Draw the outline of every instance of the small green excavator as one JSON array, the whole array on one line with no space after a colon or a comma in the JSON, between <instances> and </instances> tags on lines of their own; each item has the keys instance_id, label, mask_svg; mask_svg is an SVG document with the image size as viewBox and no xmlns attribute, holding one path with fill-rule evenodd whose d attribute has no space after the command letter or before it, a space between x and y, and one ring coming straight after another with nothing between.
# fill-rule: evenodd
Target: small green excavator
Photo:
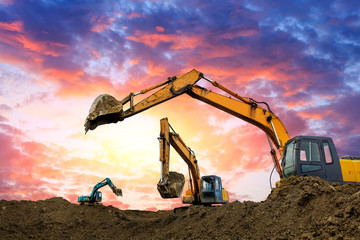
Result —
<instances>
[{"instance_id":1,"label":"small green excavator","mask_svg":"<svg viewBox=\"0 0 360 240\"><path fill-rule=\"evenodd\" d=\"M112 189L113 193L117 196L122 196L122 190L116 187L110 179L111 178L106 178L94 186L94 187L90 195L91 196L82 196L78 197L78 201L80 204L81 205L97 205L101 204L102 198L102 192L97 190L107 185Z\"/></svg>"}]
</instances>

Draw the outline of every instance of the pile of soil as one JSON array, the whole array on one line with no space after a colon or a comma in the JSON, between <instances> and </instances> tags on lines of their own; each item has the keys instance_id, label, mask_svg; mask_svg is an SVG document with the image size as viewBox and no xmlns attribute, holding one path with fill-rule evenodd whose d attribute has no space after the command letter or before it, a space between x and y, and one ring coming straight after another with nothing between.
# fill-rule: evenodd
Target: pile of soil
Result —
<instances>
[{"instance_id":1,"label":"pile of soil","mask_svg":"<svg viewBox=\"0 0 360 240\"><path fill-rule=\"evenodd\" d=\"M273 190L265 201L256 203L249 201L241 202L237 201L220 206L211 207L197 206L192 206L175 211L161 211L155 212L128 210L120 210L111 206L80 206L69 202L61 198L53 198L42 201L0 201L0 239L24 239L28 238L41 239L160 239L321 239L360 239L360 187L352 184L341 185L335 184L330 185L319 178L306 177L298 178L292 177L281 182L281 186Z\"/></svg>"}]
</instances>

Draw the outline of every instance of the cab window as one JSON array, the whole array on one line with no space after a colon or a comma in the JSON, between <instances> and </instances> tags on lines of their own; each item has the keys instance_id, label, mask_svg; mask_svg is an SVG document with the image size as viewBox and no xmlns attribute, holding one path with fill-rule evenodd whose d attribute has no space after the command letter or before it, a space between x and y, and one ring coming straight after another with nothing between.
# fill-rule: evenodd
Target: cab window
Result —
<instances>
[{"instance_id":1,"label":"cab window","mask_svg":"<svg viewBox=\"0 0 360 240\"><path fill-rule=\"evenodd\" d=\"M292 142L287 144L283 161L283 169L284 177L287 178L291 176L295 175L295 150L296 142L294 141Z\"/></svg>"},{"instance_id":2,"label":"cab window","mask_svg":"<svg viewBox=\"0 0 360 240\"><path fill-rule=\"evenodd\" d=\"M217 192L220 188L219 179L216 179L215 182L215 189Z\"/></svg>"},{"instance_id":3,"label":"cab window","mask_svg":"<svg viewBox=\"0 0 360 240\"><path fill-rule=\"evenodd\" d=\"M205 178L204 180L203 178L202 185L202 189L206 191L210 191L213 190L213 181L212 183L211 179Z\"/></svg>"},{"instance_id":4,"label":"cab window","mask_svg":"<svg viewBox=\"0 0 360 240\"><path fill-rule=\"evenodd\" d=\"M302 140L300 144L300 161L315 162L320 162L320 157L319 146L317 142L308 141L306 140Z\"/></svg>"},{"instance_id":5,"label":"cab window","mask_svg":"<svg viewBox=\"0 0 360 240\"><path fill-rule=\"evenodd\" d=\"M333 163L332 155L331 152L330 147L328 142L323 142L324 152L325 157L325 161L328 165L329 164Z\"/></svg>"}]
</instances>

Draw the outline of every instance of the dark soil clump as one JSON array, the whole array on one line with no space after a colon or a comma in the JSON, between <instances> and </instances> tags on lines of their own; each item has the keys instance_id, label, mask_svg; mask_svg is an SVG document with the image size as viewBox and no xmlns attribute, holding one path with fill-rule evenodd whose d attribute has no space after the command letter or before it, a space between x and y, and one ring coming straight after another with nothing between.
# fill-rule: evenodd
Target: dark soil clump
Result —
<instances>
[{"instance_id":1,"label":"dark soil clump","mask_svg":"<svg viewBox=\"0 0 360 240\"><path fill-rule=\"evenodd\" d=\"M331 185L318 178L306 177L298 178L292 177L281 182L281 186L273 190L265 201L256 203L249 201L241 202L237 201L220 206L211 207L197 206L191 206L175 213L171 211L161 211L155 212L128 210L120 210L111 206L79 206L61 198L53 198L42 201L0 201L0 239L7 239L360 239L360 187L352 184L341 185L335 184Z\"/></svg>"}]
</instances>

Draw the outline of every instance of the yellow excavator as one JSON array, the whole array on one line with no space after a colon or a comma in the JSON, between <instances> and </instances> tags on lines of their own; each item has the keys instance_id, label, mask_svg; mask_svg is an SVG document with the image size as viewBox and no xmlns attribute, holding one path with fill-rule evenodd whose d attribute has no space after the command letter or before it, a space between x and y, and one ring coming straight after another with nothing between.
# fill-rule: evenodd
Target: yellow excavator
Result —
<instances>
[{"instance_id":1,"label":"yellow excavator","mask_svg":"<svg viewBox=\"0 0 360 240\"><path fill-rule=\"evenodd\" d=\"M93 130L99 125L118 122L178 96L186 94L243 120L258 127L264 131L267 137L270 146L272 159L281 179L290 177L294 175L299 176L317 176L329 182L337 182L341 183L352 182L356 184L360 184L360 157L346 156L339 159L334 143L330 137L304 136L297 136L290 139L289 135L285 127L281 121L271 110L269 106L266 102L259 102L251 98L246 98L239 95L217 82L206 77L200 72L194 69L189 72L178 76L170 77L165 81L136 93L131 93L126 97L120 101L113 97L107 94L102 94L95 99L91 107L85 123L85 133L89 130ZM226 96L211 91L195 84L202 79L208 81L215 86L231 96ZM135 104L135 96L143 94L160 87L162 88ZM124 109L125 103L129 103L129 108ZM278 158L275 148L277 149L280 156Z\"/></svg>"},{"instance_id":2,"label":"yellow excavator","mask_svg":"<svg viewBox=\"0 0 360 240\"><path fill-rule=\"evenodd\" d=\"M222 204L229 201L228 191L222 188L222 182L220 177L213 175L204 176L200 177L200 172L197 159L194 152L188 147L186 145L180 136L175 131L169 123L167 118L160 119L160 135L159 139L160 143L160 161L162 165L161 179L157 185L157 188L162 198L177 198L181 196L185 182L184 174L169 171L170 157L170 146L172 146L185 162L188 166L189 172L189 188L186 192L185 196L181 197L184 204L202 205Z\"/></svg>"}]
</instances>

